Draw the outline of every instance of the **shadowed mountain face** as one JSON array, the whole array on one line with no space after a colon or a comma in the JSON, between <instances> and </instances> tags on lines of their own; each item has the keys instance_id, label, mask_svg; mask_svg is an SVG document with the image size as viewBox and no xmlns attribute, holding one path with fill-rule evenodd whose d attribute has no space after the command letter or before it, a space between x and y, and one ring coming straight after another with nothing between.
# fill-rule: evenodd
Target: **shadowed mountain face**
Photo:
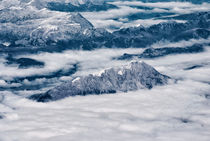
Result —
<instances>
[{"instance_id":1,"label":"shadowed mountain face","mask_svg":"<svg viewBox=\"0 0 210 141\"><path fill-rule=\"evenodd\" d=\"M35 8L38 4L38 0L34 2L35 7L31 7L26 3L21 3L18 8L2 8L0 14L0 40L1 52L8 52L20 50L20 52L26 50L26 52L35 50L44 51L58 51L68 49L82 49L89 50L104 47L117 47L121 48L136 47L144 47L161 40L177 41L185 39L186 40L194 38L205 38L209 36L209 12L198 13L197 15L193 14L184 15L176 18L181 19L191 19L186 23L174 23L176 22L158 24L148 28L140 27L128 28L122 29L113 33L110 33L104 30L94 28L92 24L82 16L80 14L61 12L56 12L60 10L67 11L66 7L76 6L75 7L81 6L86 7L85 5L90 7L94 5L94 3L90 2L80 3L82 4L50 2L47 5L51 4L51 8L55 8L54 11L43 9L39 10ZM108 7L106 3L95 4L95 5L104 7ZM140 16L145 18L145 15ZM7 47L13 47L8 49Z\"/></svg>"},{"instance_id":2,"label":"shadowed mountain face","mask_svg":"<svg viewBox=\"0 0 210 141\"><path fill-rule=\"evenodd\" d=\"M18 65L18 68L22 69L26 69L32 67L44 67L44 63L33 59L27 58L22 58L16 59L11 57L13 56L9 56L5 59L7 59L7 62L4 64L9 65L14 65L12 64Z\"/></svg>"},{"instance_id":3,"label":"shadowed mountain face","mask_svg":"<svg viewBox=\"0 0 210 141\"><path fill-rule=\"evenodd\" d=\"M210 14L207 14L210 12L196 12L194 13L186 14L176 15L178 16L166 17L165 18L163 17L162 19L169 19L184 20L191 21L198 20L199 17L203 17L203 19L210 19ZM206 26L208 27L208 25L203 25Z\"/></svg>"},{"instance_id":4,"label":"shadowed mountain face","mask_svg":"<svg viewBox=\"0 0 210 141\"><path fill-rule=\"evenodd\" d=\"M105 11L105 10L117 8L117 6L103 2L103 3L96 4L89 1L85 2L87 3L76 5L71 4L73 3L65 3L55 2L51 2L47 3L47 8L51 10L65 12L83 12L100 11Z\"/></svg>"},{"instance_id":5,"label":"shadowed mountain face","mask_svg":"<svg viewBox=\"0 0 210 141\"><path fill-rule=\"evenodd\" d=\"M79 95L83 96L92 94L115 93L120 91L123 92L132 91L145 88L151 89L153 87L157 85L162 85L167 84L169 77L161 74L152 67L143 62L133 62L127 66L124 66L120 68L113 68L105 70L101 74L95 75L90 74L90 75L82 77L78 77L72 80L54 88L50 90L44 94L33 95L29 98L40 102L45 102L57 100L70 96L75 96Z\"/></svg>"},{"instance_id":6,"label":"shadowed mountain face","mask_svg":"<svg viewBox=\"0 0 210 141\"><path fill-rule=\"evenodd\" d=\"M3 116L0 115L0 119L3 119Z\"/></svg>"},{"instance_id":7,"label":"shadowed mountain face","mask_svg":"<svg viewBox=\"0 0 210 141\"><path fill-rule=\"evenodd\" d=\"M204 12L181 15L173 18L178 19L189 19L187 23L167 22L158 24L147 27L141 27L143 26L135 27L123 28L118 31L111 33L103 29L95 29L92 24L82 16L78 14L58 12L56 15L54 12L44 10L38 11L37 10L26 6L25 9L3 9L0 15L0 53L16 53L31 52L31 53L40 51L49 52L57 52L69 49L76 49L91 50L104 47L109 48L127 48L132 47L139 48L143 48L155 43L163 40L173 42L184 40L197 39L201 38L206 39L209 37L210 33L209 29L210 21L210 12ZM31 13L27 12L30 9Z\"/></svg>"},{"instance_id":8,"label":"shadowed mountain face","mask_svg":"<svg viewBox=\"0 0 210 141\"><path fill-rule=\"evenodd\" d=\"M176 2L190 2L196 4L200 4L204 2L210 2L210 0L176 0ZM158 2L174 2L174 0L157 0L159 1L155 0L139 0L137 1L146 2L151 2L153 3ZM131 0L120 0L123 1L133 1ZM114 0L105 0L108 1L116 1Z\"/></svg>"},{"instance_id":9,"label":"shadowed mountain face","mask_svg":"<svg viewBox=\"0 0 210 141\"><path fill-rule=\"evenodd\" d=\"M203 38L207 39L209 37L210 33L209 29L210 21L209 22L210 17L210 13L208 12L203 12L205 13L200 13L195 19L191 20L186 23L175 23L177 22L162 23L148 27L149 28L141 27L137 27L122 29L118 31L114 32L115 38L113 39L113 43L115 46L122 47L145 47L159 41L163 40L167 40L173 42L182 41L180 40L186 39L184 40Z\"/></svg>"},{"instance_id":10,"label":"shadowed mountain face","mask_svg":"<svg viewBox=\"0 0 210 141\"><path fill-rule=\"evenodd\" d=\"M164 56L168 55L177 54L196 53L203 52L204 50L203 46L198 44L195 44L195 45L188 47L173 47L157 48L151 48L145 49L143 53L139 54L128 54L126 53L118 58L120 60L128 59L132 59L133 57L144 58L155 58Z\"/></svg>"}]
</instances>

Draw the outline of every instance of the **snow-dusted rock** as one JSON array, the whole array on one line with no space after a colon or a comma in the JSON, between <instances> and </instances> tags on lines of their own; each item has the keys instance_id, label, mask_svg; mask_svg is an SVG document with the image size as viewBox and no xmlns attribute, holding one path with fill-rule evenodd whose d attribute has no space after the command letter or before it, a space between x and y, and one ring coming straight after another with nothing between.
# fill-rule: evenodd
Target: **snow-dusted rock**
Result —
<instances>
[{"instance_id":1,"label":"snow-dusted rock","mask_svg":"<svg viewBox=\"0 0 210 141\"><path fill-rule=\"evenodd\" d=\"M110 9L117 8L117 6L110 4L106 2L103 1L105 0L71 0L67 1L55 0L51 0L47 2L46 7L51 10L66 12L83 12L100 11L104 11Z\"/></svg>"},{"instance_id":2,"label":"snow-dusted rock","mask_svg":"<svg viewBox=\"0 0 210 141\"><path fill-rule=\"evenodd\" d=\"M2 0L0 3L0 52L12 54L12 53L39 52L41 51L52 52L60 51L70 49L80 49L89 50L106 47L109 48L127 48L131 47L142 48L149 46L160 41L164 41L175 42L183 40L198 39L203 38L208 39L210 34L209 27L210 23L209 19L210 12L202 12L195 14L185 14L180 17L174 17L175 19L186 18L186 16L188 21L185 23L169 22L156 24L149 27L133 27L123 28L112 33L109 32L104 29L95 29L92 24L80 14L66 11L60 13L58 9L50 10L46 8L47 3L52 2L58 2L62 4L70 3L75 6L82 5L86 8L84 5L94 1L82 0L80 1L76 0L72 1L56 0L9 0L9 2Z\"/></svg>"},{"instance_id":3,"label":"snow-dusted rock","mask_svg":"<svg viewBox=\"0 0 210 141\"><path fill-rule=\"evenodd\" d=\"M202 38L204 39L208 39L210 35L210 30L209 32L210 24L210 12L199 12L201 13L197 13L197 16L193 16L196 18L190 20L185 23L178 23L174 21L166 22L161 23L153 25L149 27L145 27L141 26L135 27L123 28L117 31L113 32L114 36L112 40L112 45L118 47L122 47L126 48L131 47L147 47L157 42L164 40L172 42L182 41L183 40L198 39ZM193 13L193 14L185 15L182 17L189 17L196 14Z\"/></svg>"},{"instance_id":4,"label":"snow-dusted rock","mask_svg":"<svg viewBox=\"0 0 210 141\"><path fill-rule=\"evenodd\" d=\"M40 51L48 51L46 52L60 51L68 49L81 49L88 50L105 47L110 48L114 47L117 48L123 48L136 47L138 48L147 47L157 42L166 40L173 42L184 40L197 39L201 38L208 39L210 34L209 27L210 23L209 18L210 12L202 12L194 16L196 14L185 15L180 18L188 17L189 21L185 23L167 22L154 25L147 27L133 27L123 28L112 33L109 32L104 29L97 29L93 27L93 25L80 14L71 12L61 12L45 8L47 3L52 2L66 3L71 2L73 6L87 4L88 0L74 1L42 0L9 0L9 2L5 0L0 1L0 52L9 53L17 53Z\"/></svg>"},{"instance_id":5,"label":"snow-dusted rock","mask_svg":"<svg viewBox=\"0 0 210 141\"><path fill-rule=\"evenodd\" d=\"M116 59L122 60L127 59L132 59L133 57L144 58L154 58L161 57L173 54L178 54L195 53L199 53L205 51L203 45L197 44L192 45L194 46L182 47L172 47L156 48L149 48L145 49L142 53L138 54L130 54L126 53Z\"/></svg>"},{"instance_id":6,"label":"snow-dusted rock","mask_svg":"<svg viewBox=\"0 0 210 141\"><path fill-rule=\"evenodd\" d=\"M44 47L48 45L56 45L60 41L67 41L80 38L86 38L94 34L95 30L92 24L82 16L78 13L66 13L47 10L46 8L41 9L37 9L34 5L38 6L32 1L28 2L28 3L21 1L12 2L6 5L1 4L5 1L1 1L0 4L4 6L1 10L0 15L0 43L6 47L4 43L9 43L8 46L16 47L17 46L29 46Z\"/></svg>"},{"instance_id":7,"label":"snow-dusted rock","mask_svg":"<svg viewBox=\"0 0 210 141\"><path fill-rule=\"evenodd\" d=\"M122 92L132 91L146 88L150 89L154 86L167 84L169 77L161 74L152 67L149 65L143 62L131 62L129 65L117 68L113 68L105 70L101 73L96 75L91 74L87 76L76 77L76 78L68 82L54 88L50 90L44 94L33 95L29 98L40 102L45 102L57 100L70 96L74 96L81 95L83 96L92 94L115 93L119 91Z\"/></svg>"}]
</instances>

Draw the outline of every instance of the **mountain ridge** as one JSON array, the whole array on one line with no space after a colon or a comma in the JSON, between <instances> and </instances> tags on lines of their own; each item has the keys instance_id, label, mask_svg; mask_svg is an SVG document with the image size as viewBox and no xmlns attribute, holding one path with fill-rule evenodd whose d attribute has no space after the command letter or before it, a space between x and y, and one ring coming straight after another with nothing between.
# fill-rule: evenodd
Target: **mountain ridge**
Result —
<instances>
[{"instance_id":1,"label":"mountain ridge","mask_svg":"<svg viewBox=\"0 0 210 141\"><path fill-rule=\"evenodd\" d=\"M90 74L86 76L83 76L77 77L68 82L62 84L52 89L51 89L44 94L36 94L29 97L29 99L35 100L39 102L46 102L59 100L70 96L82 96L89 95L93 94L98 95L106 93L106 94L110 94L118 92L122 92L133 91L140 89L150 89L158 85L165 85L167 84L170 77L163 75L149 65L143 62L132 61L129 65L126 65L121 67L106 69L102 72L98 74L92 75L94 74Z\"/></svg>"}]
</instances>

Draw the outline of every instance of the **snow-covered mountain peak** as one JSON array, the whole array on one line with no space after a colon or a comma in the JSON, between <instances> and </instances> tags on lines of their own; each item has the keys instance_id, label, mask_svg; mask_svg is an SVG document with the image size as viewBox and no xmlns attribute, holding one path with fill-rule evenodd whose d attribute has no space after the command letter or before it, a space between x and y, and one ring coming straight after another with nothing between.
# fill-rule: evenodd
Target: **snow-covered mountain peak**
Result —
<instances>
[{"instance_id":1,"label":"snow-covered mountain peak","mask_svg":"<svg viewBox=\"0 0 210 141\"><path fill-rule=\"evenodd\" d=\"M119 91L122 92L132 91L140 89L148 88L149 89L157 85L162 85L167 84L169 77L161 74L152 67L149 65L143 62L132 62L128 65L127 65L120 67L107 69L103 71L100 75L96 75L90 74L87 76L83 76L77 77L68 82L54 88L50 90L44 94L33 95L29 98L36 100L40 102L45 102L57 100L70 96L85 95L96 94L111 93L115 93Z\"/></svg>"},{"instance_id":2,"label":"snow-covered mountain peak","mask_svg":"<svg viewBox=\"0 0 210 141\"><path fill-rule=\"evenodd\" d=\"M31 46L29 45L38 46L42 45L46 46L48 42L52 43L60 41L67 41L75 38L79 36L89 36L94 27L91 23L78 13L68 13L46 10L48 9L38 9L32 5L28 5L28 3L17 5L13 6L21 8L9 8L5 7L0 14L0 40L4 40L1 42L7 42L14 46Z\"/></svg>"},{"instance_id":3,"label":"snow-covered mountain peak","mask_svg":"<svg viewBox=\"0 0 210 141\"><path fill-rule=\"evenodd\" d=\"M71 19L76 22L79 23L80 23L81 27L88 29L92 29L93 27L93 25L87 20L79 13L72 13L71 15Z\"/></svg>"}]
</instances>

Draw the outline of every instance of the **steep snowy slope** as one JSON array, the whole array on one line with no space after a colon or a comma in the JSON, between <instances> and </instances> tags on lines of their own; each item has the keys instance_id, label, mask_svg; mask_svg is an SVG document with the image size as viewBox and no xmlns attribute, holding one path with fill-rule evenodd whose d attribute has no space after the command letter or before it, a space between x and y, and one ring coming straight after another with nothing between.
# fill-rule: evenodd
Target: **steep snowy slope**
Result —
<instances>
[{"instance_id":1,"label":"steep snowy slope","mask_svg":"<svg viewBox=\"0 0 210 141\"><path fill-rule=\"evenodd\" d=\"M52 11L45 8L45 4L52 2L59 2L57 1L45 1L43 2L39 0L11 0L9 3L4 0L0 2L1 8L0 15L0 52L10 53L15 52L24 53L22 52L44 51L51 52L56 51L60 51L68 49L79 49L90 50L105 47L110 48L114 47L121 48L126 48L133 47L140 48L149 46L160 41L165 40L174 42L184 40L197 39L202 38L206 39L210 36L209 25L210 13L206 12L194 13L177 17L177 16L173 18L183 20L183 17L189 17L184 19L188 20L186 23L166 22L153 25L149 27L141 27L143 26L123 28L112 33L108 32L104 29L97 29L86 19L80 13L58 12L61 10L55 9ZM89 1L75 1L70 2L73 6L83 5L91 2ZM59 3L64 4L71 1L60 1ZM56 4L51 7L56 8Z\"/></svg>"},{"instance_id":2,"label":"steep snowy slope","mask_svg":"<svg viewBox=\"0 0 210 141\"><path fill-rule=\"evenodd\" d=\"M0 42L1 46L10 47L10 46L15 47L24 47L28 46L41 47L43 48L50 45L55 45L60 44L57 42L63 42L73 40L83 39L88 38L95 35L100 35L100 33L96 31L90 22L89 22L78 13L69 13L53 12L48 10L44 8L39 10L32 4L33 2L26 3L22 3L18 1L17 4L12 5L4 5L4 7L0 13ZM4 1L1 1L0 5L3 5ZM6 48L3 48L3 52Z\"/></svg>"},{"instance_id":3,"label":"steep snowy slope","mask_svg":"<svg viewBox=\"0 0 210 141\"><path fill-rule=\"evenodd\" d=\"M66 5L64 4L71 4L68 6L73 6L68 8L73 8L73 7L79 10L80 7L81 9L81 6L89 5L96 6L102 6L104 3L106 6L106 2L105 4L104 0L2 0L3 3L6 3L6 5L11 5L18 4L22 3L23 4L31 5L39 9L46 8L48 8L48 4L54 4L52 3L57 4L55 3L60 4ZM90 7L86 7L86 10L89 10Z\"/></svg>"},{"instance_id":4,"label":"steep snowy slope","mask_svg":"<svg viewBox=\"0 0 210 141\"><path fill-rule=\"evenodd\" d=\"M210 29L209 31L210 25L210 12L201 12L196 14L199 16L195 16L195 18L188 21L188 22L184 23L170 22L166 22L158 24L153 25L147 28L141 26L135 27L124 28L120 30L113 33L115 38L112 41L112 42L114 46L123 47L145 47L150 45L156 42L158 42L162 40L166 40L168 41L175 42L183 40L197 39L202 38L206 39L208 38L210 34Z\"/></svg>"},{"instance_id":5,"label":"steep snowy slope","mask_svg":"<svg viewBox=\"0 0 210 141\"><path fill-rule=\"evenodd\" d=\"M33 95L29 98L36 100L40 102L45 102L57 100L70 96L85 95L96 94L111 93L132 91L140 89L147 88L149 89L157 85L162 85L167 84L169 77L161 74L155 70L155 69L143 62L131 62L128 66L124 66L120 68L113 68L105 70L101 74L95 75L90 74L90 75L83 77L78 77L68 82L54 88L50 90L47 93L43 94Z\"/></svg>"}]
</instances>

